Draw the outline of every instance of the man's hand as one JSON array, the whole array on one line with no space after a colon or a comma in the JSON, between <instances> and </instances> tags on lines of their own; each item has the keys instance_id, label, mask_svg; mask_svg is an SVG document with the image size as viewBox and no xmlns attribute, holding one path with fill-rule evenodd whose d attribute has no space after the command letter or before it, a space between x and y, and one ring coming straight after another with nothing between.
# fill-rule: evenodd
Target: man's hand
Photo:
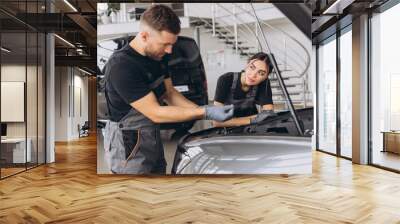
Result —
<instances>
[{"instance_id":1,"label":"man's hand","mask_svg":"<svg viewBox=\"0 0 400 224\"><path fill-rule=\"evenodd\" d=\"M258 114L255 118L250 119L250 123L252 124L256 124L262 121L263 121L269 117L273 116L277 116L277 115L274 111L270 110L264 110Z\"/></svg>"},{"instance_id":2,"label":"man's hand","mask_svg":"<svg viewBox=\"0 0 400 224\"><path fill-rule=\"evenodd\" d=\"M204 105L205 113L204 119L209 120L213 120L221 122L231 119L233 117L234 109L233 105L219 106L212 106L206 105L205 107Z\"/></svg>"}]
</instances>

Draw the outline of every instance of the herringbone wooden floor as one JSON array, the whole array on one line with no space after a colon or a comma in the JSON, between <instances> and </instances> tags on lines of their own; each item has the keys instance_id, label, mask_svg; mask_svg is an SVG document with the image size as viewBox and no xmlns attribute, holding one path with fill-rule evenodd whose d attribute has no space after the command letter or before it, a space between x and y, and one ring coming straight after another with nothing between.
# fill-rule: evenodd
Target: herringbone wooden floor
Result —
<instances>
[{"instance_id":1,"label":"herringbone wooden floor","mask_svg":"<svg viewBox=\"0 0 400 224\"><path fill-rule=\"evenodd\" d=\"M160 177L100 176L96 174L96 144L94 136L66 144L58 144L56 150L57 163L40 167L7 179L0 181L0 223L139 223L283 223L400 223L400 175L372 167L353 165L348 161L317 152L313 154L313 175L239 176L220 176Z\"/></svg>"}]
</instances>

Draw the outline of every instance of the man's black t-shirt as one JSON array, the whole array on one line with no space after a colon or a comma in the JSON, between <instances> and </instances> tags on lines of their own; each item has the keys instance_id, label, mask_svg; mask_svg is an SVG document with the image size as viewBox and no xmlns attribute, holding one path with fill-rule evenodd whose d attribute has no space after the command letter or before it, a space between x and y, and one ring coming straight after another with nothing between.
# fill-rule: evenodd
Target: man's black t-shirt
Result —
<instances>
[{"instance_id":1,"label":"man's black t-shirt","mask_svg":"<svg viewBox=\"0 0 400 224\"><path fill-rule=\"evenodd\" d=\"M225 104L229 97L231 93L231 88L233 80L234 72L228 72L219 77L217 83L215 95L214 100L215 101ZM257 104L262 106L268 104L273 104L271 88L269 79L259 83L255 100ZM240 78L239 76L238 80L237 87L234 91L234 99L245 99L247 92L242 91ZM239 117L248 116L255 113L247 114L249 113L241 113L235 111L235 117Z\"/></svg>"},{"instance_id":2,"label":"man's black t-shirt","mask_svg":"<svg viewBox=\"0 0 400 224\"><path fill-rule=\"evenodd\" d=\"M142 98L152 91L153 91L157 98L161 97L166 92L164 84L158 86L156 89L152 90L149 85L153 81L154 81L163 75L165 79L170 77L167 65L167 57L164 57L160 62L140 54L128 44L121 49L113 53L105 66L104 72L106 80L106 89L109 101L108 105L110 110L112 121L118 121L130 111L131 107L130 103L131 103Z\"/></svg>"}]
</instances>

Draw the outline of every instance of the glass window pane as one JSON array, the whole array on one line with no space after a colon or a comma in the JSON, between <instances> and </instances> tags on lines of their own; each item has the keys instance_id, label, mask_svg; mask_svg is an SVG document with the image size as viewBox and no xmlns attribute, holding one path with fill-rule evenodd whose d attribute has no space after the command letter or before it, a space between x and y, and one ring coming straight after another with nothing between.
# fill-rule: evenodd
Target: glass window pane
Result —
<instances>
[{"instance_id":1,"label":"glass window pane","mask_svg":"<svg viewBox=\"0 0 400 224\"><path fill-rule=\"evenodd\" d=\"M340 117L341 125L340 123L341 131L341 144L340 149L343 156L351 158L352 156L352 35L351 30L341 35L340 40L340 104Z\"/></svg>"},{"instance_id":2,"label":"glass window pane","mask_svg":"<svg viewBox=\"0 0 400 224\"><path fill-rule=\"evenodd\" d=\"M8 50L1 50L1 122L3 126L3 130L1 144L1 153L2 177L8 176L21 171L25 170L25 163L30 157L30 150L26 151L26 146L30 147L26 143L25 102L26 76L26 34L21 32L22 33L1 33L1 47Z\"/></svg>"},{"instance_id":3,"label":"glass window pane","mask_svg":"<svg viewBox=\"0 0 400 224\"><path fill-rule=\"evenodd\" d=\"M0 64L1 66L1 106L2 138L0 160L1 174L1 178L8 176L45 162L45 102L45 71L44 67L45 63L45 35L39 32L32 27L27 25L21 21L33 19L37 19L36 14L45 12L45 0L26 1L24 0L1 0L0 7L14 15L13 17L0 11L0 43L2 48ZM31 21L35 24L36 21Z\"/></svg>"},{"instance_id":4,"label":"glass window pane","mask_svg":"<svg viewBox=\"0 0 400 224\"><path fill-rule=\"evenodd\" d=\"M371 98L371 119L372 123L371 127L372 139L372 163L393 169L400 170L400 112L399 108L400 84L400 64L398 58L398 53L400 50L400 45L398 41L400 38L400 32L393 27L398 27L398 21L400 21L400 4L397 5L382 13L374 15L371 20L372 30L372 53Z\"/></svg>"},{"instance_id":5,"label":"glass window pane","mask_svg":"<svg viewBox=\"0 0 400 224\"><path fill-rule=\"evenodd\" d=\"M319 67L318 74L318 106L319 110L318 115L318 145L319 149L327 152L336 153L336 41L335 39L327 43L319 46L318 51L318 63Z\"/></svg>"}]
</instances>

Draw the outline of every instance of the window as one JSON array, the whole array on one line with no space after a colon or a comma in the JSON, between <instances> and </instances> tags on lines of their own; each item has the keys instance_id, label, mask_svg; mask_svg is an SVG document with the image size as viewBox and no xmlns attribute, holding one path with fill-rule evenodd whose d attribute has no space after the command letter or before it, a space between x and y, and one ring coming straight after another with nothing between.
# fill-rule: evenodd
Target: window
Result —
<instances>
[{"instance_id":1,"label":"window","mask_svg":"<svg viewBox=\"0 0 400 224\"><path fill-rule=\"evenodd\" d=\"M340 155L345 157L352 158L352 38L351 25L343 30L340 39L340 104Z\"/></svg>"},{"instance_id":2,"label":"window","mask_svg":"<svg viewBox=\"0 0 400 224\"><path fill-rule=\"evenodd\" d=\"M371 122L370 129L372 143L371 160L373 164L397 170L400 170L400 102L399 98L400 94L400 64L398 58L398 52L400 52L400 45L398 41L400 38L400 33L397 28L400 20L400 4L399 4L381 13L373 15L371 19L371 38L372 42L371 57L371 77L370 118Z\"/></svg>"},{"instance_id":3,"label":"window","mask_svg":"<svg viewBox=\"0 0 400 224\"><path fill-rule=\"evenodd\" d=\"M318 149L324 151L332 153L336 153L336 40L336 36L333 36L324 43L319 45L318 52L318 105Z\"/></svg>"},{"instance_id":4,"label":"window","mask_svg":"<svg viewBox=\"0 0 400 224\"><path fill-rule=\"evenodd\" d=\"M1 96L0 100L1 104L0 109L2 115L1 120L2 129L1 132L2 138L0 146L0 178L2 178L18 173L45 163L45 63L46 57L45 46L46 42L44 34L32 27L27 25L11 16L1 12L0 16L3 21L0 26L0 43L1 49L0 66ZM45 1L36 1L32 2L22 1L2 1L0 7L9 7L19 13L20 16L27 15L26 13L43 13Z\"/></svg>"}]
</instances>

